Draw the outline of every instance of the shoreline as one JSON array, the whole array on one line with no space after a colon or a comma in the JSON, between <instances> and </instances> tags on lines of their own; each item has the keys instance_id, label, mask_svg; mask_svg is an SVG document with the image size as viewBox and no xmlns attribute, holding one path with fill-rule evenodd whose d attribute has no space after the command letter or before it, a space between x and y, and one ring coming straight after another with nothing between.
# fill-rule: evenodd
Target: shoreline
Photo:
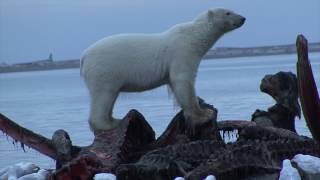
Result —
<instances>
[{"instance_id":1,"label":"shoreline","mask_svg":"<svg viewBox=\"0 0 320 180\"><path fill-rule=\"evenodd\" d=\"M218 59L222 59L244 57L271 56L274 55L288 55L296 53L296 47L294 43L289 45L270 46L256 47L239 48L229 47L219 47L209 50L207 54L203 58L204 60L213 59L211 60ZM64 60L56 61L45 59L47 60L42 60L24 63L13 64L11 65L4 64L0 64L0 73L28 72L29 71L39 71L50 70L65 69L80 68L80 63L79 59ZM309 52L311 53L316 52L320 52L320 43L309 43Z\"/></svg>"}]
</instances>

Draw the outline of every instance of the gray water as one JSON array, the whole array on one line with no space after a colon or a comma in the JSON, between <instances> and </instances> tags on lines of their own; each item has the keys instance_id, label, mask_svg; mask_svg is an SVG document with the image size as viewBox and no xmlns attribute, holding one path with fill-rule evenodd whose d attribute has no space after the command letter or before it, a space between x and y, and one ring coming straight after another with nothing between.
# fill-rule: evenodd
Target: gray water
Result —
<instances>
[{"instance_id":1,"label":"gray water","mask_svg":"<svg viewBox=\"0 0 320 180\"><path fill-rule=\"evenodd\" d=\"M69 69L63 70L27 72L0 74L0 112L7 116L21 125L35 132L50 138L55 130L60 129L64 129L69 133L74 144L82 146L91 144L94 135L90 132L87 122L89 108L89 100L88 93L80 77L79 69ZM260 80L267 74L271 74L281 71L289 71L296 72L296 55L282 55L280 56L250 57L215 60L203 60L200 66L196 84L197 94L218 109L218 120L249 120L252 114L257 108L265 110L274 103L271 97L259 91ZM132 108L139 110L145 117L155 130L157 135L161 134L175 114L179 111L178 107L174 106L174 101L168 94L167 87L161 87L154 90L142 93L124 94L119 98L115 107L114 112L116 117L121 118ZM55 162L49 158L31 149L26 148L26 153L17 145L12 145L12 140L2 133L0 133L0 169L5 166L24 161L34 162L43 168L54 168ZM320 82L320 53L310 55L316 80L319 88ZM309 136L310 134L303 119L295 121L298 133Z\"/></svg>"}]
</instances>

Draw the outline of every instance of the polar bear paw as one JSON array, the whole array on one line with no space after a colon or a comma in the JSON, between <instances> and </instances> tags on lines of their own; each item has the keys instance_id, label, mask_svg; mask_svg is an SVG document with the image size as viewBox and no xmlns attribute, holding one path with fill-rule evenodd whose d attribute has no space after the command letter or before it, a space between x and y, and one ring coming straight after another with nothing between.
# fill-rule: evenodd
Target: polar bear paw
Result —
<instances>
[{"instance_id":1,"label":"polar bear paw","mask_svg":"<svg viewBox=\"0 0 320 180\"><path fill-rule=\"evenodd\" d=\"M214 110L207 108L201 108L199 111L191 113L184 113L186 125L186 129L189 134L194 135L195 133L196 127L208 122L213 118L215 113Z\"/></svg>"},{"instance_id":2,"label":"polar bear paw","mask_svg":"<svg viewBox=\"0 0 320 180\"><path fill-rule=\"evenodd\" d=\"M99 121L89 121L90 127L91 129L95 134L100 133L104 131L110 130L115 128L118 127L121 121L122 120L118 119L112 118L111 120Z\"/></svg>"}]
</instances>

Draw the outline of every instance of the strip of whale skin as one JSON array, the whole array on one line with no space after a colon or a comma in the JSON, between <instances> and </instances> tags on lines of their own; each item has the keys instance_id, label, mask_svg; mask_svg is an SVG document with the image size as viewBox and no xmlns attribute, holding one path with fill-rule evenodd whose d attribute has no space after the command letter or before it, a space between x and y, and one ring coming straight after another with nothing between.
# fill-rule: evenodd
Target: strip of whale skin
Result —
<instances>
[{"instance_id":1,"label":"strip of whale skin","mask_svg":"<svg viewBox=\"0 0 320 180\"><path fill-rule=\"evenodd\" d=\"M239 130L243 129L247 127L256 126L256 123L252 121L244 120L225 120L221 121L218 121L218 130L222 130L227 131L235 130L235 129Z\"/></svg>"},{"instance_id":2,"label":"strip of whale skin","mask_svg":"<svg viewBox=\"0 0 320 180\"><path fill-rule=\"evenodd\" d=\"M19 125L7 117L0 113L0 130L7 135L11 137L16 141L20 142L23 149L24 149L24 145L28 146L47 156L52 157L50 158L55 159L57 158L56 154L55 149L50 139L47 138L39 134L37 134Z\"/></svg>"},{"instance_id":3,"label":"strip of whale skin","mask_svg":"<svg viewBox=\"0 0 320 180\"><path fill-rule=\"evenodd\" d=\"M298 59L297 64L297 69L298 85L300 100L304 116L308 127L313 137L316 141L320 142L320 105L319 96L316 84L314 79L312 70L308 56L308 42L306 38L302 35L298 35L297 38L296 43Z\"/></svg>"}]
</instances>

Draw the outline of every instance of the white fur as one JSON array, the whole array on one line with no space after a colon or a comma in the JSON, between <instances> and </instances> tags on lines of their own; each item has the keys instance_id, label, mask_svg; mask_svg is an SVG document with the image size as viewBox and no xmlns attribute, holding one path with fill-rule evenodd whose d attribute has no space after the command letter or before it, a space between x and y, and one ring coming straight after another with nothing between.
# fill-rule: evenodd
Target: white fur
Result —
<instances>
[{"instance_id":1,"label":"white fur","mask_svg":"<svg viewBox=\"0 0 320 180\"><path fill-rule=\"evenodd\" d=\"M112 110L119 92L138 92L152 89L165 84L169 85L191 126L207 120L212 114L211 110L200 108L198 102L194 87L195 79L200 60L219 38L224 34L241 26L245 19L231 11L223 9L217 9L215 10L209 10L199 16L193 21L176 25L164 32L156 34L124 34L107 37L94 44L84 51L81 61L81 73L88 88L91 98L90 125L93 130L106 130L115 127L119 122L112 117Z\"/></svg>"}]
</instances>

